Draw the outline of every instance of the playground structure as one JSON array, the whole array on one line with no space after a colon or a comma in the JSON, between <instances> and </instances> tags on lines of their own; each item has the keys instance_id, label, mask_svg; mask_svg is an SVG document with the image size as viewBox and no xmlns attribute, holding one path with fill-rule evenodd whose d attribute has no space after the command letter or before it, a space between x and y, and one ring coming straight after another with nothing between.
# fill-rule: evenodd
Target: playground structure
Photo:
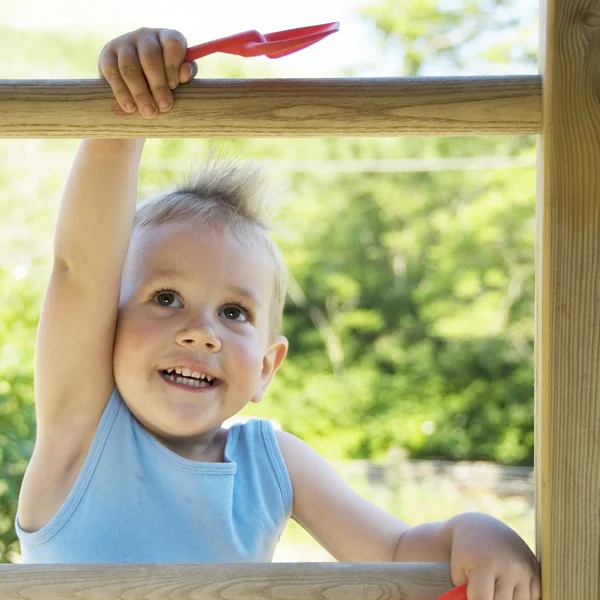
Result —
<instances>
[{"instance_id":1,"label":"playground structure","mask_svg":"<svg viewBox=\"0 0 600 600\"><path fill-rule=\"evenodd\" d=\"M537 552L542 564L543 600L599 600L600 592L600 0L541 0L540 74L529 76L386 79L279 80L207 80L191 82L175 91L175 109L149 122L136 115L120 115L108 84L102 81L0 81L0 137L254 137L539 134L536 266L536 506ZM321 597L330 600L433 599L451 586L448 565L335 563L309 564L183 565L0 565L0 599L7 600L166 598L249 600L307 600Z\"/></svg>"}]
</instances>

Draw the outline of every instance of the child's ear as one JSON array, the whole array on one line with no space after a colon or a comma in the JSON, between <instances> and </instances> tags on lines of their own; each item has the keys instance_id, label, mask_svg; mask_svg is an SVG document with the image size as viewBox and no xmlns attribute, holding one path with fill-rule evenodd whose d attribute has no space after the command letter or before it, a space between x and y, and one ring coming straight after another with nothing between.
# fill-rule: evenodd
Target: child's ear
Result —
<instances>
[{"instance_id":1,"label":"child's ear","mask_svg":"<svg viewBox=\"0 0 600 600\"><path fill-rule=\"evenodd\" d=\"M267 350L263 359L263 367L260 380L259 388L251 400L256 403L260 402L265 394L272 379L278 369L282 363L287 353L289 344L288 340L283 336L277 336Z\"/></svg>"}]
</instances>

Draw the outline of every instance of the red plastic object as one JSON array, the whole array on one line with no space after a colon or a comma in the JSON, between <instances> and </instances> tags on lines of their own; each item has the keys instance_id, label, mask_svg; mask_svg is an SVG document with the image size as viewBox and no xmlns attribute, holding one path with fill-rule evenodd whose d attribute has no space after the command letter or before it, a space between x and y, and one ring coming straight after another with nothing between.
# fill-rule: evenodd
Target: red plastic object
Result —
<instances>
[{"instance_id":1,"label":"red plastic object","mask_svg":"<svg viewBox=\"0 0 600 600\"><path fill-rule=\"evenodd\" d=\"M466 592L467 588L467 584L455 587L450 590L439 596L438 600L467 600L467 596Z\"/></svg>"},{"instance_id":2,"label":"red plastic object","mask_svg":"<svg viewBox=\"0 0 600 600\"><path fill-rule=\"evenodd\" d=\"M307 47L321 40L325 37L339 30L339 22L305 27L264 34L264 35L255 30L251 30L211 41L188 48L185 58L187 62L196 60L207 55L218 52L237 55L244 57L251 57L264 55L272 59L282 57Z\"/></svg>"}]
</instances>

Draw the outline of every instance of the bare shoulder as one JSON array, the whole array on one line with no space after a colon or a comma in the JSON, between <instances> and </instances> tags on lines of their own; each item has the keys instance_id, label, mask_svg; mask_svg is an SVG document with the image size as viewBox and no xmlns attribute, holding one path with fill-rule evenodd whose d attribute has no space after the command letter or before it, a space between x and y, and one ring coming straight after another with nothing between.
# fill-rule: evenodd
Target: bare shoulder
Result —
<instances>
[{"instance_id":1,"label":"bare shoulder","mask_svg":"<svg viewBox=\"0 0 600 600\"><path fill-rule=\"evenodd\" d=\"M278 442L280 448L283 454L289 453L292 447L295 443L299 442L303 443L300 439L286 431L278 429L274 429L275 436Z\"/></svg>"},{"instance_id":2,"label":"bare shoulder","mask_svg":"<svg viewBox=\"0 0 600 600\"><path fill-rule=\"evenodd\" d=\"M323 489L342 482L340 477L328 461L309 445L295 435L285 431L277 430L276 437L288 471L294 490L295 498L300 499L305 489L308 494L313 494L316 488Z\"/></svg>"},{"instance_id":3,"label":"bare shoulder","mask_svg":"<svg viewBox=\"0 0 600 600\"><path fill-rule=\"evenodd\" d=\"M288 432L281 430L276 430L275 433L277 440L288 470L292 470L297 474L307 467L314 467L316 462L324 466L329 466L326 460L320 454L298 437Z\"/></svg>"}]
</instances>

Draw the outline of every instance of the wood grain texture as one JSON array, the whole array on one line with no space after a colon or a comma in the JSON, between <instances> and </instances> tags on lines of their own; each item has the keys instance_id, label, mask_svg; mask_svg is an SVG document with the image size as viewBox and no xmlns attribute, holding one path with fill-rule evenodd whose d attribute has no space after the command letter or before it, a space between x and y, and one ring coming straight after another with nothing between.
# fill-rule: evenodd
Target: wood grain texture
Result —
<instances>
[{"instance_id":1,"label":"wood grain texture","mask_svg":"<svg viewBox=\"0 0 600 600\"><path fill-rule=\"evenodd\" d=\"M0 565L0 599L5 600L76 600L89 599L100 600L135 599L171 600L433 600L451 587L449 565L432 563L414 564L386 563L253 563L255 564L205 565Z\"/></svg>"},{"instance_id":2,"label":"wood grain texture","mask_svg":"<svg viewBox=\"0 0 600 600\"><path fill-rule=\"evenodd\" d=\"M542 124L541 79L538 75L524 76L492 77L332 79L197 80L179 87L175 92L175 108L153 120L144 120L138 113L129 116L120 110L107 83L103 80L0 80L0 137L30 138L157 137L339 137L421 135L539 134Z\"/></svg>"},{"instance_id":3,"label":"wood grain texture","mask_svg":"<svg viewBox=\"0 0 600 600\"><path fill-rule=\"evenodd\" d=\"M542 0L542 39L540 68L544 81L544 126L540 145L538 176L536 296L536 403L537 544L542 566L544 600L598 600L600 596L600 0Z\"/></svg>"}]
</instances>

